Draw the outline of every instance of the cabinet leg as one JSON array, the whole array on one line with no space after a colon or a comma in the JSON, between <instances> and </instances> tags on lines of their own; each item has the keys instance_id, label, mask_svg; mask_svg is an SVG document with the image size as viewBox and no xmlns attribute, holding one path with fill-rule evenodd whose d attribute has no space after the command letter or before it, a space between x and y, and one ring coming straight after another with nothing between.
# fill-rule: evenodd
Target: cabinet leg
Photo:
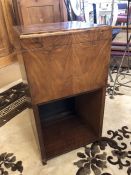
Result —
<instances>
[{"instance_id":1,"label":"cabinet leg","mask_svg":"<svg viewBox=\"0 0 131 175\"><path fill-rule=\"evenodd\" d=\"M47 162L46 157L44 145L44 141L42 131L41 125L40 118L38 110L38 106L36 105L32 105L33 112L31 116L31 121L33 129L37 144L38 145L41 156L42 164L45 165L46 165ZM34 116L33 114L34 112Z\"/></svg>"}]
</instances>

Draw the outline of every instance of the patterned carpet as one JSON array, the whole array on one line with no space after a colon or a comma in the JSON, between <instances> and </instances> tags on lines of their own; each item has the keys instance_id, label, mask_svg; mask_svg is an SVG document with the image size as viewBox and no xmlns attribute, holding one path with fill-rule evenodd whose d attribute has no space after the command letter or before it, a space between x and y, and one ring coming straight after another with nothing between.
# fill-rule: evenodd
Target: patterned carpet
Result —
<instances>
[{"instance_id":1,"label":"patterned carpet","mask_svg":"<svg viewBox=\"0 0 131 175\"><path fill-rule=\"evenodd\" d=\"M66 155L70 157L75 161L69 161L67 162L65 158L57 157L57 161L53 160L54 161L53 165L43 166L39 164L33 163L33 161L38 161L38 157L33 159L33 157L38 151L32 153L32 159L30 159L30 165L28 160L26 162L28 152L31 147L22 150L18 145L23 143L16 138L22 138L22 140L26 138L25 134L21 135L19 133L26 131L26 135L32 132L27 132L26 129L27 127L29 130L29 122L25 122L25 127L20 120L22 119L24 123L26 118L26 121L29 116L24 116L25 118L18 118L22 111L25 111L25 109L30 107L29 103L25 97L25 93L26 87L21 83L17 85L0 94L0 122L1 134L0 139L4 144L4 146L0 145L0 149L2 153L0 155L0 175L41 175L45 174L46 175L52 175L53 172L49 170L56 166L58 169L58 162L60 163L59 166L65 167L71 165L72 171L65 173L61 171L56 170L53 174L56 175L62 174L75 175L131 175L131 133L130 122L128 126L124 126L116 130L110 129L112 130L107 130L107 135L105 131L105 135L99 140L85 147L75 151L75 154L69 153ZM20 127L17 123L12 125L13 118L17 118L17 119L22 126L20 132L16 132L14 127L14 136L10 132L6 132L13 126ZM13 137L15 136L15 146L8 150L8 145L13 144ZM17 162L15 154L21 159ZM30 170L27 171L27 167L32 170L32 173L29 173ZM33 173L32 165L35 166L34 170L34 174ZM25 154L20 157L21 151ZM116 104L115 100L110 103ZM106 112L109 113L109 106ZM33 138L33 136L29 135L29 138ZM15 153L10 153L10 150L11 150ZM41 172L39 174L38 172L40 168ZM5 125L8 121L9 125ZM31 142L29 140L30 145L32 143L32 139ZM111 125L108 124L108 129ZM22 141L27 144L27 141ZM106 123L109 121L106 119ZM122 98L125 99L124 95ZM2 134L4 132L5 136ZM9 142L11 138L11 143ZM37 172L36 174L35 169Z\"/></svg>"},{"instance_id":2,"label":"patterned carpet","mask_svg":"<svg viewBox=\"0 0 131 175\"><path fill-rule=\"evenodd\" d=\"M124 175L124 174L131 175L131 132L127 126L123 126L122 128L117 130L117 131L108 130L107 133L109 137L101 137L101 139L89 145L84 148L84 152L78 152L77 155L79 160L75 162L74 161L74 165L78 167L78 169L76 173L76 175L118 175L119 170ZM11 175L13 175L13 172L18 172L22 173L24 169L23 164L22 166L22 161L16 161L16 158L13 153L2 153L0 156L0 175L9 175L8 171L10 168ZM116 172L118 173L114 173L110 172L112 168L111 166L115 166L117 171ZM17 173L19 174L17 175L23 175L21 174Z\"/></svg>"},{"instance_id":3,"label":"patterned carpet","mask_svg":"<svg viewBox=\"0 0 131 175\"><path fill-rule=\"evenodd\" d=\"M3 153L0 155L0 175L9 175L8 170L9 169L11 169L12 172L16 172L17 171L21 173L23 172L23 170L22 161L16 161L16 155L15 157L13 153L5 153L7 152Z\"/></svg>"},{"instance_id":4,"label":"patterned carpet","mask_svg":"<svg viewBox=\"0 0 131 175\"><path fill-rule=\"evenodd\" d=\"M28 107L29 107L29 104L26 97L25 96L25 91L26 89L23 83L19 83L21 84L16 85L2 93L0 93L0 127L7 123L7 122L22 111Z\"/></svg>"},{"instance_id":5,"label":"patterned carpet","mask_svg":"<svg viewBox=\"0 0 131 175\"><path fill-rule=\"evenodd\" d=\"M0 127L2 127L4 125L14 117L24 110L29 107L29 104L26 97L25 96L25 91L26 89L22 82L21 84L16 85L0 94ZM22 161L16 161L16 157L13 153L9 153L5 152L5 153L0 154L0 175L9 175L8 170L9 169L11 169L12 172L16 172L17 171L21 173L23 172L23 170Z\"/></svg>"},{"instance_id":6,"label":"patterned carpet","mask_svg":"<svg viewBox=\"0 0 131 175\"><path fill-rule=\"evenodd\" d=\"M79 158L79 160L78 161L74 163L78 168L76 175L87 175L95 173L93 174L97 175L113 175L113 174L108 172L110 168L109 169L110 165L113 165L117 167L120 171L124 170L125 167L126 169L127 175L131 175L131 131L129 131L127 126L123 126L122 128L117 131L108 130L107 133L110 136L108 137L103 137L99 140L91 144L91 146L86 146L84 152L78 152L77 155Z\"/></svg>"}]
</instances>

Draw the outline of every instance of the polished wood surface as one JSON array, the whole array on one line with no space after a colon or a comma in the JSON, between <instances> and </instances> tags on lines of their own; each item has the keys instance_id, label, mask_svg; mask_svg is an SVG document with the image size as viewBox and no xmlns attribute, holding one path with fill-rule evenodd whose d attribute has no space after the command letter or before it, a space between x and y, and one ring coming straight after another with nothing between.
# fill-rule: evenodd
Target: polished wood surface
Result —
<instances>
[{"instance_id":1,"label":"polished wood surface","mask_svg":"<svg viewBox=\"0 0 131 175\"><path fill-rule=\"evenodd\" d=\"M87 23L83 22L73 21L71 22L62 22L46 24L40 24L25 26L19 26L15 27L16 32L17 32L21 39L22 38L31 38L44 36L57 35L55 34L61 35L62 31L64 33L62 34L72 33L85 30L83 31L94 30L96 28L100 28L100 26L98 25L94 25L92 26ZM103 30L109 30L109 28L112 28L103 25L98 37L101 38L103 36L102 31ZM103 34L106 35L106 33ZM108 33L107 36L108 38Z\"/></svg>"},{"instance_id":2,"label":"polished wood surface","mask_svg":"<svg viewBox=\"0 0 131 175\"><path fill-rule=\"evenodd\" d=\"M53 123L49 125L43 127L43 138L45 141L46 159L48 160L62 154L78 148L85 146L89 143L93 142L94 141L98 138L98 135L94 132L92 130L89 125L84 124L80 117L73 115L72 116L68 116L67 119L63 119L55 122L55 124Z\"/></svg>"},{"instance_id":3,"label":"polished wood surface","mask_svg":"<svg viewBox=\"0 0 131 175\"><path fill-rule=\"evenodd\" d=\"M88 125L92 128L96 135L99 135L97 136L101 137L102 131L103 121L104 111L105 99L106 87L104 87L99 89L94 92L92 92L88 94L84 94L78 97L76 103L76 109L78 113L87 125Z\"/></svg>"},{"instance_id":4,"label":"polished wood surface","mask_svg":"<svg viewBox=\"0 0 131 175\"><path fill-rule=\"evenodd\" d=\"M0 64L0 68L2 68L17 61L17 58L14 47L15 47L15 41L16 41L15 37L15 33L13 29L13 17L11 5L11 1L9 0L1 0L0 3L0 35Z\"/></svg>"},{"instance_id":5,"label":"polished wood surface","mask_svg":"<svg viewBox=\"0 0 131 175\"><path fill-rule=\"evenodd\" d=\"M16 53L12 53L8 55L0 58L0 69L12 64L16 62L18 62L16 55Z\"/></svg>"},{"instance_id":6,"label":"polished wood surface","mask_svg":"<svg viewBox=\"0 0 131 175\"><path fill-rule=\"evenodd\" d=\"M23 25L39 24L48 23L61 22L67 20L66 14L65 16L66 10L64 6L64 0L28 0L13 0L15 15L16 13L17 22L18 24Z\"/></svg>"},{"instance_id":7,"label":"polished wood surface","mask_svg":"<svg viewBox=\"0 0 131 175\"><path fill-rule=\"evenodd\" d=\"M39 38L21 39L22 52L28 78L31 89L32 100L34 104L45 102L55 99L61 98L65 96L69 96L73 94L77 94L83 92L89 91L93 89L97 89L101 87L106 85L107 76L107 72L109 64L110 48L111 36L111 32L110 27L104 27L88 28L84 30L82 27L74 32L74 28L69 30L72 32L72 35L56 35L44 37ZM50 25L49 28L50 31ZM43 91L40 90L43 89Z\"/></svg>"},{"instance_id":8,"label":"polished wood surface","mask_svg":"<svg viewBox=\"0 0 131 175\"><path fill-rule=\"evenodd\" d=\"M16 41L15 34L13 27L15 24L14 19L15 17L13 13L12 2L11 0L1 0L3 11L5 21L7 30L8 32L8 34L10 42L14 48L14 46Z\"/></svg>"},{"instance_id":9,"label":"polished wood surface","mask_svg":"<svg viewBox=\"0 0 131 175\"><path fill-rule=\"evenodd\" d=\"M52 107L54 103L46 104L45 105L51 105L47 107L49 108L50 107L51 112L49 113L55 113L52 115L52 119L47 119L49 120L45 121L47 111L43 104L42 109L42 111L40 108L40 115L42 126L43 136L45 151L46 159L49 159L77 148L82 147L80 146L85 146L101 137L103 118L105 98L105 88L102 88L94 92L86 93L65 99L59 100L59 102L54 102L55 103L60 103L61 100L63 105L63 103L65 103L65 108L66 110L55 108L57 106ZM59 105L59 108L62 106L62 105ZM62 111L59 114L58 111Z\"/></svg>"},{"instance_id":10,"label":"polished wood surface","mask_svg":"<svg viewBox=\"0 0 131 175\"><path fill-rule=\"evenodd\" d=\"M34 128L40 148L43 163L46 163L48 159L52 158L59 155L80 147L85 145L97 139L101 136L104 110L105 94L110 56L110 52L112 36L111 27L107 26L100 26L92 27L88 26L84 23L65 22L65 23L48 24L42 26L37 24L37 31L36 26L24 27L15 29L20 40L20 49L18 46L19 59L24 81L28 85L31 98L32 106L34 113L33 124Z\"/></svg>"},{"instance_id":11,"label":"polished wood surface","mask_svg":"<svg viewBox=\"0 0 131 175\"><path fill-rule=\"evenodd\" d=\"M0 0L0 27L1 25L0 30L0 57L3 57L9 54L12 48L11 49L11 44L9 40L8 34L5 21L3 11L2 5Z\"/></svg>"}]
</instances>

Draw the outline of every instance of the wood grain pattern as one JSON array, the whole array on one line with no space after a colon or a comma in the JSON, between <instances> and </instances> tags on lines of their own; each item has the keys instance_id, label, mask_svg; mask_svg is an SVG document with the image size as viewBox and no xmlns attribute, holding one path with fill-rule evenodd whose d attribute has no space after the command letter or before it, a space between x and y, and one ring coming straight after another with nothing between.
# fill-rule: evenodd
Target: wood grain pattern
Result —
<instances>
[{"instance_id":1,"label":"wood grain pattern","mask_svg":"<svg viewBox=\"0 0 131 175\"><path fill-rule=\"evenodd\" d=\"M52 23L57 22L63 21L67 20L66 14L66 10L64 6L63 0L36 0L27 0L29 1L23 0L13 0L14 7L17 17L18 24L25 25L23 26L34 24Z\"/></svg>"},{"instance_id":2,"label":"wood grain pattern","mask_svg":"<svg viewBox=\"0 0 131 175\"><path fill-rule=\"evenodd\" d=\"M111 32L110 28L103 28L99 27L94 29L95 33L92 28L82 32L77 32L70 35L63 35L48 37L39 38L39 40L35 39L22 39L21 42L23 54L23 57L29 81L31 88L32 100L34 104L45 102L55 99L61 98L65 96L69 96L73 94L77 94L83 92L89 91L93 89L97 89L101 87L106 85L107 76L107 72L109 64L110 48L111 36ZM100 34L102 29L102 37ZM43 89L43 91L40 90Z\"/></svg>"},{"instance_id":3,"label":"wood grain pattern","mask_svg":"<svg viewBox=\"0 0 131 175\"><path fill-rule=\"evenodd\" d=\"M50 124L50 126L44 126L43 129L43 138L45 143L45 147L46 159L48 160L62 154L78 148L85 146L90 143L98 139L98 135L93 132L89 125L84 124L84 122L82 122L81 117L73 116L69 118L69 116L63 121L62 119L54 123L56 124Z\"/></svg>"},{"instance_id":4,"label":"wood grain pattern","mask_svg":"<svg viewBox=\"0 0 131 175\"><path fill-rule=\"evenodd\" d=\"M11 1L9 0L1 0L0 3L0 26L1 24L0 31L0 63L0 68L2 68L17 61L17 58L14 47L15 43L15 37L14 35L15 33L13 29L13 16L11 8Z\"/></svg>"},{"instance_id":5,"label":"wood grain pattern","mask_svg":"<svg viewBox=\"0 0 131 175\"><path fill-rule=\"evenodd\" d=\"M14 48L14 43L16 42L15 33L13 28L14 24L14 19L15 17L13 13L12 5L12 1L10 0L1 0L3 11L5 21L7 30L8 32L8 34L10 42Z\"/></svg>"},{"instance_id":6,"label":"wood grain pattern","mask_svg":"<svg viewBox=\"0 0 131 175\"><path fill-rule=\"evenodd\" d=\"M85 145L97 139L101 136L103 119L105 96L105 89L107 81L112 36L111 31L111 27L103 26L89 27L85 27L85 23L78 23L74 26L72 21L67 23L55 23L53 29L53 24L34 26L22 28L18 28L17 33L20 39L19 57L24 79L29 87L34 115L33 122L34 130L37 136L42 158L42 162L45 163L49 159L77 148ZM56 118L55 107L51 107L55 103L59 104L60 101L65 107L57 113L57 117ZM46 116L47 111L51 111L52 114L51 119L47 121ZM72 102L73 100L73 106L69 107ZM61 108L60 104L57 108ZM37 32L36 28L39 29Z\"/></svg>"},{"instance_id":7,"label":"wood grain pattern","mask_svg":"<svg viewBox=\"0 0 131 175\"><path fill-rule=\"evenodd\" d=\"M76 103L76 109L78 113L87 125L89 125L98 137L100 137L102 133L103 119L104 114L105 100L106 87L104 87L102 88L97 90L97 91L89 93L90 94L84 94L78 97Z\"/></svg>"},{"instance_id":8,"label":"wood grain pattern","mask_svg":"<svg viewBox=\"0 0 131 175\"><path fill-rule=\"evenodd\" d=\"M11 45L9 39L7 30L4 17L2 5L0 0L0 27L1 25L0 30L0 57L6 56L10 53L11 49Z\"/></svg>"},{"instance_id":9,"label":"wood grain pattern","mask_svg":"<svg viewBox=\"0 0 131 175\"><path fill-rule=\"evenodd\" d=\"M8 55L4 57L1 57L0 59L0 69L5 67L18 61L15 53L13 53Z\"/></svg>"},{"instance_id":10,"label":"wood grain pattern","mask_svg":"<svg viewBox=\"0 0 131 175\"><path fill-rule=\"evenodd\" d=\"M76 21L71 21L73 22L61 22L46 24L38 24L26 26L18 26L14 29L16 29L16 31L20 37L21 38L34 38L34 35L32 34L36 34L35 37L36 38L42 37L43 35L44 34L45 34L44 36L57 35L55 34L61 35L61 32L63 32L63 34L74 33L76 32L93 30L101 27L98 25L90 26L88 23ZM103 30L110 30L108 29L112 27L109 27L103 25L97 38L102 39L101 37L106 35L106 38L108 38L108 34L104 33L106 32L103 33ZM86 38L87 40L87 37Z\"/></svg>"},{"instance_id":11,"label":"wood grain pattern","mask_svg":"<svg viewBox=\"0 0 131 175\"><path fill-rule=\"evenodd\" d=\"M88 144L100 138L102 130L103 117L104 107L105 92L105 88L102 88L98 90L90 93L86 93L65 99L59 100L59 104L61 100L62 101L63 105L65 101L66 111L59 113L58 112L58 111L55 113L55 108L50 107L51 113L53 113L52 115L52 119L45 121L46 117L45 112L46 114L46 108L42 106L43 110L39 109L40 113L41 123L42 127L44 144L45 150L46 159L49 159L59 155ZM53 102L49 104L45 104L46 106L51 104L53 106ZM74 102L72 106L70 102ZM57 110L62 111L64 110L58 109ZM68 107L66 106L70 106L70 108ZM59 107L60 108L60 104Z\"/></svg>"}]
</instances>

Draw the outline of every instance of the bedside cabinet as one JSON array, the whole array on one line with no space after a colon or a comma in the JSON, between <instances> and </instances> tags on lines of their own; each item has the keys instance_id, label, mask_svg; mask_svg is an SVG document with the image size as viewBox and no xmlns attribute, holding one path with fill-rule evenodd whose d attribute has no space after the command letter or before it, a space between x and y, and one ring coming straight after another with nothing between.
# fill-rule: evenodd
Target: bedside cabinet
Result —
<instances>
[{"instance_id":1,"label":"bedside cabinet","mask_svg":"<svg viewBox=\"0 0 131 175\"><path fill-rule=\"evenodd\" d=\"M53 24L35 25L15 28L20 41L19 61L23 78L23 82L27 84L29 88L29 92L31 99L32 106L34 114L34 129L37 136L42 158L42 162L45 163L50 159L54 157L86 145L100 138L101 138L105 98L105 92L107 80L110 55L111 37L112 39L111 31L111 27L107 26L99 26L91 27L83 22L62 22Z\"/></svg>"}]
</instances>

